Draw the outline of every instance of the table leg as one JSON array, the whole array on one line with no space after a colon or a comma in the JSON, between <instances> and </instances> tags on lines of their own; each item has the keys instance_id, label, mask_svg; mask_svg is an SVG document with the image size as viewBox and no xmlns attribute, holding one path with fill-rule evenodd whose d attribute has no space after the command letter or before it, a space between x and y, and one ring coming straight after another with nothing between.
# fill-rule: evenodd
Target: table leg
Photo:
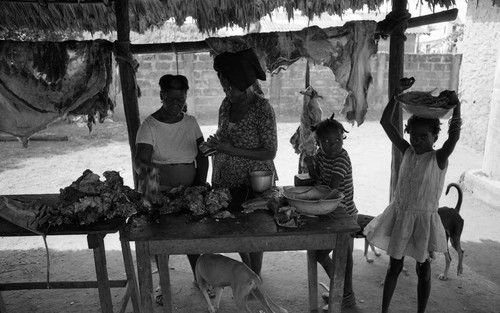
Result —
<instances>
[{"instance_id":1,"label":"table leg","mask_svg":"<svg viewBox=\"0 0 500 313\"><path fill-rule=\"evenodd\" d=\"M338 233L334 242L335 248L333 251L333 255L334 267L333 272L331 276L333 278L330 282L329 304L328 309L328 313L341 312L344 286L345 276L347 260L347 255L349 235L348 233Z\"/></svg>"},{"instance_id":2,"label":"table leg","mask_svg":"<svg viewBox=\"0 0 500 313\"><path fill-rule=\"evenodd\" d=\"M309 300L309 306L311 312L318 312L318 274L317 270L316 251L314 250L308 250L307 253L308 280Z\"/></svg>"},{"instance_id":3,"label":"table leg","mask_svg":"<svg viewBox=\"0 0 500 313\"><path fill-rule=\"evenodd\" d=\"M169 254L160 254L158 256L160 284L162 292L163 298L163 308L165 313L173 313L173 305L172 301L171 290L169 270Z\"/></svg>"},{"instance_id":4,"label":"table leg","mask_svg":"<svg viewBox=\"0 0 500 313\"><path fill-rule=\"evenodd\" d=\"M88 235L87 237L89 248L93 249L94 253L94 258L96 273L98 288L101 310L102 313L112 313L113 311L110 288L110 284L108 276L106 260L104 243L103 239L105 235Z\"/></svg>"},{"instance_id":5,"label":"table leg","mask_svg":"<svg viewBox=\"0 0 500 313\"><path fill-rule=\"evenodd\" d=\"M153 305L152 301L154 296L153 289L153 285L150 256L149 245L149 241L135 241L136 251L136 259L137 263L138 277L140 293L140 298L141 312L153 312Z\"/></svg>"},{"instance_id":6,"label":"table leg","mask_svg":"<svg viewBox=\"0 0 500 313\"><path fill-rule=\"evenodd\" d=\"M140 308L139 295L137 281L133 263L131 250L129 241L121 241L122 252L127 279L127 288L130 288L130 296L133 308L133 313L140 313Z\"/></svg>"},{"instance_id":7,"label":"table leg","mask_svg":"<svg viewBox=\"0 0 500 313\"><path fill-rule=\"evenodd\" d=\"M0 313L7 313L7 310L2 296L0 292Z\"/></svg>"}]
</instances>

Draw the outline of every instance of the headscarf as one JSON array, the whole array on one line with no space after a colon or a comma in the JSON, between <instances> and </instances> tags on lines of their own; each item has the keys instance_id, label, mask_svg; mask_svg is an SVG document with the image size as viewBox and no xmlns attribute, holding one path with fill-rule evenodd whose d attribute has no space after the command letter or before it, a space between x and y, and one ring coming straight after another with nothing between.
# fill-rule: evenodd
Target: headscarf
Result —
<instances>
[{"instance_id":1,"label":"headscarf","mask_svg":"<svg viewBox=\"0 0 500 313\"><path fill-rule=\"evenodd\" d=\"M247 49L235 53L229 52L224 52L216 56L214 60L214 69L225 77L233 85L237 88L242 91L246 90L250 86L258 79L265 81L266 79L266 74L262 68L255 52L251 49Z\"/></svg>"},{"instance_id":2,"label":"headscarf","mask_svg":"<svg viewBox=\"0 0 500 313\"><path fill-rule=\"evenodd\" d=\"M189 88L188 81L186 77L182 75L176 75L166 74L160 78L159 83L160 87L162 91L171 90L188 90Z\"/></svg>"}]
</instances>

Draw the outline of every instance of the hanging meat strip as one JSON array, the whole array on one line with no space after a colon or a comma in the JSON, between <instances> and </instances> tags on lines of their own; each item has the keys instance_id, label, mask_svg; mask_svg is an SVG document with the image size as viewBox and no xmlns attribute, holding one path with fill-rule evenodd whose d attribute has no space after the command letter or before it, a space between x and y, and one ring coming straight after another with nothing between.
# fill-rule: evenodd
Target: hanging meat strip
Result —
<instances>
[{"instance_id":1,"label":"hanging meat strip","mask_svg":"<svg viewBox=\"0 0 500 313\"><path fill-rule=\"evenodd\" d=\"M313 126L320 122L322 118L322 111L318 100L322 98L312 86L308 86L306 90L301 92L304 96L302 112L300 120L300 124L297 130L290 140L291 143L294 148L296 153L300 154L299 161L299 167L298 172L299 174L308 172L307 166L305 165L303 161L305 157L314 155L315 149L316 148L314 134L311 130L311 126Z\"/></svg>"}]
</instances>

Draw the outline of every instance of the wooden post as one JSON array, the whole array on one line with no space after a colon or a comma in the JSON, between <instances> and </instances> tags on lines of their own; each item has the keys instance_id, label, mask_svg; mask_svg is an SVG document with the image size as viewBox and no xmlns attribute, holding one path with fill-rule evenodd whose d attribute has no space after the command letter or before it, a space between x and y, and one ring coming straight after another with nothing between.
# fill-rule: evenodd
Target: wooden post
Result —
<instances>
[{"instance_id":1,"label":"wooden post","mask_svg":"<svg viewBox=\"0 0 500 313\"><path fill-rule=\"evenodd\" d=\"M389 97L391 97L396 87L399 83L399 80L404 76L404 39L403 35L404 29L394 29L390 37L389 62ZM391 176L390 200L392 201L397 182L400 167L402 160L402 154L393 144L392 149ZM403 134L402 113L401 106L397 103L395 109L392 122L396 127L401 135ZM396 14L403 14L406 12L407 0L393 0L392 11Z\"/></svg>"},{"instance_id":2,"label":"wooden post","mask_svg":"<svg viewBox=\"0 0 500 313\"><path fill-rule=\"evenodd\" d=\"M135 77L135 70L130 62L120 59L119 64L119 70L122 92L124 110L127 126L132 163L133 163L136 152L136 136L140 123L139 110L138 106L136 82ZM119 57L122 58L132 57L130 49L130 34L129 11L129 5L128 0L119 0L115 2L115 9L117 28L117 45L119 49ZM137 176L134 170L133 172L134 186L137 187Z\"/></svg>"}]
</instances>

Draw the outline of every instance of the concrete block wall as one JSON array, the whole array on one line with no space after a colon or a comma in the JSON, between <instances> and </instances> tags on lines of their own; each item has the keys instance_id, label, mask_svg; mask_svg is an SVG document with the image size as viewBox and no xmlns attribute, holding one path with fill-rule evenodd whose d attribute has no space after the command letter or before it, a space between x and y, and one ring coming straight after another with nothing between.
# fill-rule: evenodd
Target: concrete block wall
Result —
<instances>
[{"instance_id":1,"label":"concrete block wall","mask_svg":"<svg viewBox=\"0 0 500 313\"><path fill-rule=\"evenodd\" d=\"M499 60L498 56L500 52L500 5L493 5L491 1L469 0L464 31L464 39L456 45L458 50L463 56L462 65L460 71L459 87L464 123L460 141L479 152L484 152L486 136L494 86L494 81L496 64Z\"/></svg>"},{"instance_id":2,"label":"concrete block wall","mask_svg":"<svg viewBox=\"0 0 500 313\"><path fill-rule=\"evenodd\" d=\"M174 74L178 73L184 75L188 78L190 86L187 103L189 112L197 117L200 123L213 124L217 122L218 109L224 96L215 72L213 68L213 60L209 53L196 53L192 54L179 54L176 58L175 54L147 54L134 56L140 65L136 75L138 84L141 89L142 96L139 100L139 108L142 119L160 107L159 90L158 82L161 76L167 73ZM268 75L267 80L260 83L265 94L270 100L274 108L279 121L298 121L303 103L303 95L299 92L305 89L306 60L299 60L275 76ZM457 61L455 55L440 55L430 54L426 55L409 54L405 55L405 75L415 77L417 81L414 90L449 89L458 80ZM329 117L334 112L338 118L347 92L335 81L335 77L330 69L321 65L310 64L310 83L323 98L319 100L323 110L323 117ZM371 58L371 66L373 81L368 94L369 111L367 118L378 118L387 102L388 80L388 53L381 52ZM123 109L121 95L115 97L118 103L114 118L123 119Z\"/></svg>"}]
</instances>

